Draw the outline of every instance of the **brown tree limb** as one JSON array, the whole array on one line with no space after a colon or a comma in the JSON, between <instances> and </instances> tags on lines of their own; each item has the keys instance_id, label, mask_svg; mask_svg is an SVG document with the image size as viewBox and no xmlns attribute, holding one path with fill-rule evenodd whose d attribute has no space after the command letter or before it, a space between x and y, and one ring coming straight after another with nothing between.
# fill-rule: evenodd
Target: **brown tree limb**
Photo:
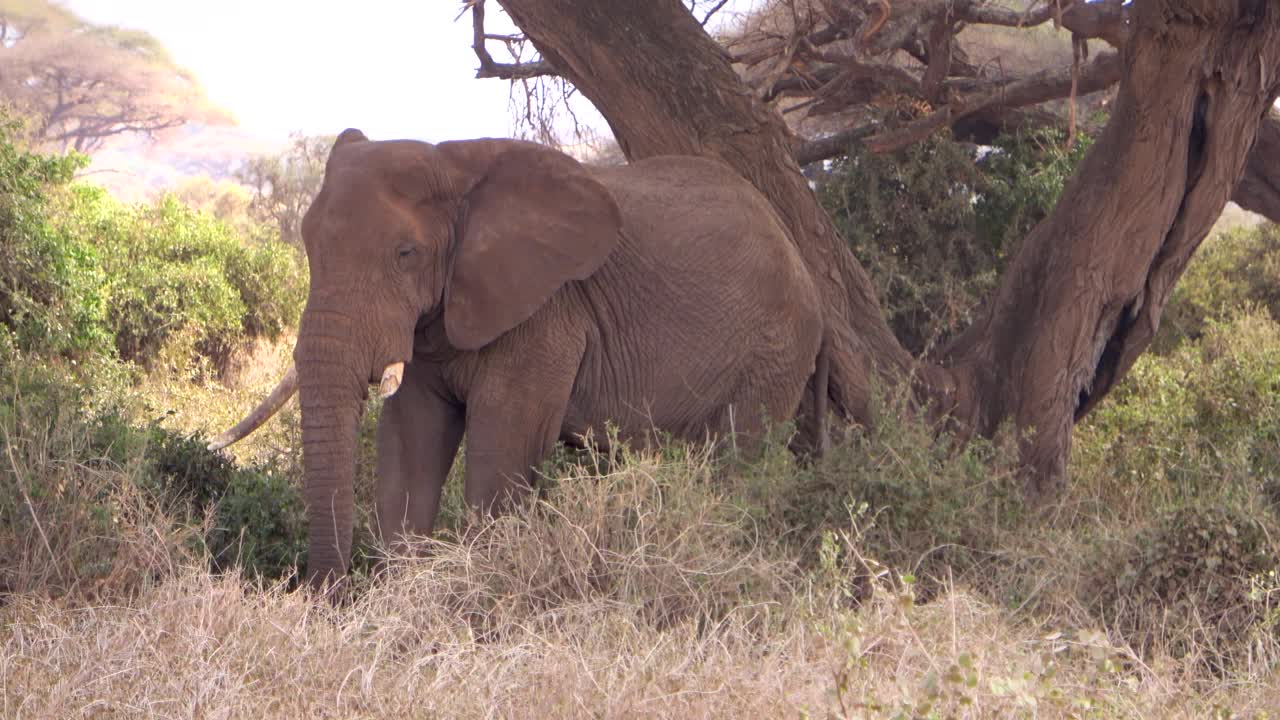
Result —
<instances>
[{"instance_id":1,"label":"brown tree limb","mask_svg":"<svg viewBox=\"0 0 1280 720\"><path fill-rule=\"evenodd\" d=\"M920 94L929 103L939 103L942 99L943 83L951 71L952 54L952 44L954 32L950 18L945 16L935 20L929 35L929 60L920 82Z\"/></svg>"},{"instance_id":2,"label":"brown tree limb","mask_svg":"<svg viewBox=\"0 0 1280 720\"><path fill-rule=\"evenodd\" d=\"M1071 5L1073 0L1064 0L1060 4L1055 0L1049 0L1039 7L1022 12L1017 12L1011 9L974 2L958 3L957 14L959 19L969 23L1021 28L1037 26L1056 18L1060 7L1065 8Z\"/></svg>"},{"instance_id":3,"label":"brown tree limb","mask_svg":"<svg viewBox=\"0 0 1280 720\"><path fill-rule=\"evenodd\" d=\"M963 96L952 103L901 128L867 140L866 145L875 152L890 152L922 140L941 127L955 123L972 115L996 109L1024 107L1071 95L1076 82L1070 68L1040 73L1008 84L996 90ZM1120 56L1115 52L1109 52L1099 56L1080 72L1076 92L1086 94L1107 88L1119 79L1121 71ZM805 151L805 156L811 156L812 152Z\"/></svg>"},{"instance_id":4,"label":"brown tree limb","mask_svg":"<svg viewBox=\"0 0 1280 720\"><path fill-rule=\"evenodd\" d=\"M797 146L794 155L797 162L802 166L846 153L851 145L870 137L880 128L876 125L870 124L847 129L819 139L806 142Z\"/></svg>"},{"instance_id":5,"label":"brown tree limb","mask_svg":"<svg viewBox=\"0 0 1280 720\"><path fill-rule=\"evenodd\" d=\"M1230 198L1244 209L1263 215L1273 222L1280 222L1280 114L1272 111L1260 127L1242 179Z\"/></svg>"},{"instance_id":6,"label":"brown tree limb","mask_svg":"<svg viewBox=\"0 0 1280 720\"><path fill-rule=\"evenodd\" d=\"M480 63L475 77L480 79L487 78L494 78L510 80L534 78L558 74L552 66L544 60L524 63L500 63L495 61L487 48L486 41L492 37L484 31L484 0L470 0L469 5L472 12L473 28L473 41L472 48Z\"/></svg>"}]
</instances>

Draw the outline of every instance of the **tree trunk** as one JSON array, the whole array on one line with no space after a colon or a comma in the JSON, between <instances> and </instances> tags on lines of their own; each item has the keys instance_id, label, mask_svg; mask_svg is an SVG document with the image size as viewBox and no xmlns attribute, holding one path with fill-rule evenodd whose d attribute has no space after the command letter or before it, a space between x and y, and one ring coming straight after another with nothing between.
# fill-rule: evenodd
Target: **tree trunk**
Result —
<instances>
[{"instance_id":1,"label":"tree trunk","mask_svg":"<svg viewBox=\"0 0 1280 720\"><path fill-rule=\"evenodd\" d=\"M1260 123L1280 88L1280 10L1270 0L1134 0L1132 37L1124 51L1124 75L1109 125L1065 190L1057 208L1027 239L981 318L944 353L946 367L916 364L885 324L869 281L819 205L792 157L792 136L778 114L759 103L734 73L727 56L677 0L500 0L507 11L549 62L597 106L630 159L681 152L720 158L740 172L772 201L820 283L828 305L831 333L833 402L847 418L866 421L872 372L897 383L912 376L935 408L950 412L962 428L989 434L1006 417L1037 431L1024 448L1036 492L1062 483L1072 425L1118 381L1151 340L1170 290L1240 179Z\"/></svg>"},{"instance_id":2,"label":"tree trunk","mask_svg":"<svg viewBox=\"0 0 1280 720\"><path fill-rule=\"evenodd\" d=\"M1053 212L1026 238L982 317L948 348L947 363L980 400L966 420L981 433L990 433L1003 418L1012 417L1019 428L1036 430L1023 447L1033 494L1053 493L1064 479L1072 425L1099 402L1151 342L1172 288L1239 182L1260 126L1280 90L1280 11L1271 3L1255 3L1256 16L1238 13L1250 3L1139 1L1134 8L1132 33L1125 49L1125 69L1109 123L1068 184Z\"/></svg>"}]
</instances>

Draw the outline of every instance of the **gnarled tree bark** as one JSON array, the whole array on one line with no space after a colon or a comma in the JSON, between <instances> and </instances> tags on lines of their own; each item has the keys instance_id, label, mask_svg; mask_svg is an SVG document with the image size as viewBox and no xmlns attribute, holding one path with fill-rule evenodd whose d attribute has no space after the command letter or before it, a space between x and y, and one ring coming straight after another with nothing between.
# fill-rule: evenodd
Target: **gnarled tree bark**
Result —
<instances>
[{"instance_id":1,"label":"gnarled tree bark","mask_svg":"<svg viewBox=\"0 0 1280 720\"><path fill-rule=\"evenodd\" d=\"M1140 0L1133 7L1133 28L1124 52L1124 71L1110 121L1063 192L1055 209L1024 241L984 314L947 350L947 363L979 400L966 420L981 433L991 432L999 421L1011 416L1019 428L1036 430L1023 449L1034 494L1053 493L1064 479L1073 423L1095 406L1150 344L1173 286L1240 181L1260 126L1280 91L1280 9L1272 3Z\"/></svg>"},{"instance_id":2,"label":"gnarled tree bark","mask_svg":"<svg viewBox=\"0 0 1280 720\"><path fill-rule=\"evenodd\" d=\"M912 378L925 398L957 420L962 428L988 435L1007 417L1034 433L1024 446L1032 494L1040 497L1063 483L1072 424L1097 404L1151 341L1172 286L1241 179L1260 127L1280 88L1280 6L1266 0L1134 0L1119 57L1120 90L1108 125L1069 184L1054 212L1028 236L981 317L942 355L942 366L919 363L900 346L885 323L869 281L818 204L792 155L794 138L775 110L766 108L732 70L731 59L677 0L501 0L503 6L551 65L596 105L630 159L669 153L699 154L725 160L770 198L824 289L832 331L832 385L834 406L851 420L866 420L872 373L897 383ZM1266 205L1276 194L1272 166L1252 174L1270 180L1243 193L1245 207ZM1272 142L1270 122L1262 141Z\"/></svg>"}]
</instances>

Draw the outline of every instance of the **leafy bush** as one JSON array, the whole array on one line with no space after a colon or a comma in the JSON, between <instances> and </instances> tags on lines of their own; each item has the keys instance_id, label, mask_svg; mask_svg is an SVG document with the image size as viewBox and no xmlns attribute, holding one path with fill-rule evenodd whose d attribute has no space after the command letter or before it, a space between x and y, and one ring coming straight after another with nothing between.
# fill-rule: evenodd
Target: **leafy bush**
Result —
<instances>
[{"instance_id":1,"label":"leafy bush","mask_svg":"<svg viewBox=\"0 0 1280 720\"><path fill-rule=\"evenodd\" d=\"M1026 135L1002 137L977 163L975 150L943 133L892 154L878 155L857 147L835 161L819 183L818 197L874 282L890 327L905 346L915 354L944 343L969 323L979 301L995 286L996 279L1020 239L1050 211L1090 142L1086 135L1067 150L1063 132L1047 128Z\"/></svg>"},{"instance_id":2,"label":"leafy bush","mask_svg":"<svg viewBox=\"0 0 1280 720\"><path fill-rule=\"evenodd\" d=\"M44 587L52 593L85 592L86 588L110 585L113 591L127 591L180 561L206 557L215 570L237 565L253 576L281 578L305 561L306 525L300 493L281 469L268 466L240 466L205 448L206 440L156 426L136 427L116 408L88 413L89 393L71 369L33 363L7 365L0 378L5 390L0 399L0 476L14 479L0 483L0 546L14 549L0 557L0 588ZM149 533L141 544L134 532ZM132 554L144 550L145 562Z\"/></svg>"},{"instance_id":3,"label":"leafy bush","mask_svg":"<svg viewBox=\"0 0 1280 720\"><path fill-rule=\"evenodd\" d=\"M952 329L967 323L974 304L993 283L1000 248L975 241L975 220L972 204L983 178L974 165L972 152L942 134L889 155L879 155L859 148L836 160L819 188L820 200L860 261L872 277L891 327L908 349L919 354L927 345L943 340Z\"/></svg>"},{"instance_id":4,"label":"leafy bush","mask_svg":"<svg viewBox=\"0 0 1280 720\"><path fill-rule=\"evenodd\" d=\"M1005 256L1009 256L1020 240L1048 215L1055 205L1067 182L1092 144L1092 137L1080 133L1071 147L1067 147L1065 131L1055 128L1041 128L1014 135L1004 135L996 139L992 150L983 157L980 167L984 179L983 190L975 205L978 235L983 241L1003 250Z\"/></svg>"},{"instance_id":5,"label":"leafy bush","mask_svg":"<svg viewBox=\"0 0 1280 720\"><path fill-rule=\"evenodd\" d=\"M286 327L296 324L305 292L305 279L294 252L277 242L246 246L224 223L187 207L170 194L151 205L124 207L96 188L80 187L76 191L77 203L68 210L77 234L96 238L104 271L110 279L107 288L107 318L120 358L151 365L171 342L186 342L194 351L217 362L225 359L232 348L247 336L277 337Z\"/></svg>"},{"instance_id":6,"label":"leafy bush","mask_svg":"<svg viewBox=\"0 0 1280 720\"><path fill-rule=\"evenodd\" d=\"M42 356L58 355L79 358L96 353L152 365L172 344L182 345L174 355L185 356L192 350L215 362L222 361L236 344L249 337L275 338L297 321L306 292L306 274L294 250L275 240L247 243L220 220L190 209L169 194L153 204L123 205L95 186L72 184L73 173L87 163L83 155L45 156L21 148L13 140L15 123L0 123L0 285L0 331L16 349Z\"/></svg>"},{"instance_id":7,"label":"leafy bush","mask_svg":"<svg viewBox=\"0 0 1280 720\"><path fill-rule=\"evenodd\" d=\"M1168 356L1146 354L1138 359L1125 381L1076 429L1073 465L1086 486L1086 494L1103 512L1134 513L1136 508L1168 509L1236 496L1242 502L1261 502L1259 495L1268 484L1280 483L1280 327L1263 313L1243 311L1226 322L1208 321L1201 341L1183 344Z\"/></svg>"},{"instance_id":8,"label":"leafy bush","mask_svg":"<svg viewBox=\"0 0 1280 720\"><path fill-rule=\"evenodd\" d=\"M1183 276L1178 282L1163 313L1160 330L1152 348L1157 352L1168 353L1181 342L1201 338L1209 321L1225 321L1240 308L1253 307L1266 310L1272 319L1280 320L1280 225L1265 223L1251 228L1238 228L1208 238L1190 261Z\"/></svg>"},{"instance_id":9,"label":"leafy bush","mask_svg":"<svg viewBox=\"0 0 1280 720\"><path fill-rule=\"evenodd\" d=\"M71 181L74 172L88 164L83 155L47 156L30 152L14 143L20 124L0 114L0 332L11 336L10 340L18 349L39 354L78 356L102 346L107 338L103 290L105 280L94 245L59 228L54 219L57 203L51 195Z\"/></svg>"}]
</instances>

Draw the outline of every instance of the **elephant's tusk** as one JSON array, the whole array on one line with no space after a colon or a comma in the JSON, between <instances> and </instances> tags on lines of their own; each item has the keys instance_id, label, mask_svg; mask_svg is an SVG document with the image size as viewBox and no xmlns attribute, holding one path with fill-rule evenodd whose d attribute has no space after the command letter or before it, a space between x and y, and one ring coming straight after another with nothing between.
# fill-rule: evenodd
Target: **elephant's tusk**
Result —
<instances>
[{"instance_id":1,"label":"elephant's tusk","mask_svg":"<svg viewBox=\"0 0 1280 720\"><path fill-rule=\"evenodd\" d=\"M216 451L236 442L250 434L271 417L287 402L298 389L298 380L296 366L291 364L286 374L268 396L236 425L213 440L208 446L209 450Z\"/></svg>"},{"instance_id":2,"label":"elephant's tusk","mask_svg":"<svg viewBox=\"0 0 1280 720\"><path fill-rule=\"evenodd\" d=\"M380 398L386 399L393 395L399 388L403 378L404 362L398 362L389 365L384 369L379 389Z\"/></svg>"}]
</instances>

